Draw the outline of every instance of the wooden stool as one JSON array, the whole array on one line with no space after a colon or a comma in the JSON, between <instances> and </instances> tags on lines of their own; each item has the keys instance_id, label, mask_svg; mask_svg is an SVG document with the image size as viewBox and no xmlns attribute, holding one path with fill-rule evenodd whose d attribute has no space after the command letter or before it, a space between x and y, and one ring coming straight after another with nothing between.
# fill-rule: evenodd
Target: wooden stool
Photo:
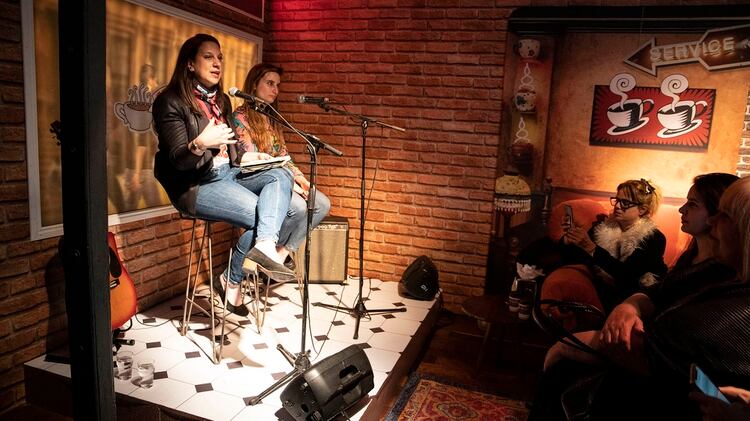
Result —
<instances>
[{"instance_id":1,"label":"wooden stool","mask_svg":"<svg viewBox=\"0 0 750 421\"><path fill-rule=\"evenodd\" d=\"M183 337L187 334L192 313L193 306L209 318L209 329L211 330L212 352L211 358L214 364L219 364L223 352L226 318L226 310L221 316L221 331L218 350L216 344L216 336L213 331L217 325L216 316L214 308L213 270L212 249L212 221L181 215L182 219L192 220L191 246L190 250L183 315L180 332ZM207 248L208 254L208 283L209 291L208 296L201 294L196 297L197 283L203 261L203 253ZM193 255L196 237L196 229L198 221L203 221L205 226L204 230L201 236L195 273L192 272ZM210 311L197 302L195 298L209 298ZM225 293L223 309L226 309L227 295ZM231 249L230 251L230 263L231 261Z\"/></svg>"}]
</instances>

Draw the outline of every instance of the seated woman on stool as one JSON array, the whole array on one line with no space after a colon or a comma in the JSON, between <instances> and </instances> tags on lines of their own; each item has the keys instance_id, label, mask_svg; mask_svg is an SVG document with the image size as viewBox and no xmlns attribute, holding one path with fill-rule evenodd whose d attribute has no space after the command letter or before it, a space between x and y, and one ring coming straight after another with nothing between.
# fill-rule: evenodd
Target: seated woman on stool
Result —
<instances>
[{"instance_id":1,"label":"seated woman on stool","mask_svg":"<svg viewBox=\"0 0 750 421\"><path fill-rule=\"evenodd\" d=\"M243 104L234 111L233 118L240 144L245 152L245 156L251 156L258 161L288 155L283 132L280 125L267 116L254 111ZM285 265L293 269L295 264L288 254L296 251L306 236L307 220L307 202L310 184L298 167L290 161L286 166L292 171L294 178L293 192L286 218L282 225L276 249L281 257L286 258ZM278 110L278 103L277 99L283 71L280 67L265 63L261 63L252 67L247 74L243 87L243 91L263 100ZM328 213L330 208L330 200L321 191L316 190L311 229L315 228Z\"/></svg>"},{"instance_id":2,"label":"seated woman on stool","mask_svg":"<svg viewBox=\"0 0 750 421\"><path fill-rule=\"evenodd\" d=\"M667 240L650 218L658 208L661 192L647 180L626 180L618 186L616 196L612 197L613 212L605 221L593 226L587 233L580 225L569 227L561 241L568 245L564 251L566 263L586 264L580 271L585 279L571 279L552 272L542 284L541 299L551 298L568 301L582 301L594 305L607 312L626 298L643 287L654 283L668 271L663 259Z\"/></svg>"},{"instance_id":3,"label":"seated woman on stool","mask_svg":"<svg viewBox=\"0 0 750 421\"><path fill-rule=\"evenodd\" d=\"M287 211L291 193L291 175L287 169L273 169L251 176L239 183L239 164L244 160L243 151L237 148L233 129L228 126L231 106L228 98L222 91L223 58L219 43L212 35L198 34L184 42L180 50L172 77L167 87L155 100L153 106L154 127L158 137L158 150L155 157L155 175L168 194L171 202L182 213L193 217L214 221L222 221L246 229L235 246L228 268L212 283L223 299L226 290L229 311L244 316L248 311L239 292L242 278L242 262L246 255L277 277L285 278L294 277L294 273L285 267L275 248L280 226ZM256 235L255 247L250 249Z\"/></svg>"}]
</instances>

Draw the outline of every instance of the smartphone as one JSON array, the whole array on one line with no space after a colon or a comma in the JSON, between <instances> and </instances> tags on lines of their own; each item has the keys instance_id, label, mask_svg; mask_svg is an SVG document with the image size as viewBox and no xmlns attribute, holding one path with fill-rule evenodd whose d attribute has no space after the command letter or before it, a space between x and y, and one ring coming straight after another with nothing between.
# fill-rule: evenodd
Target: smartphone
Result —
<instances>
[{"instance_id":1,"label":"smartphone","mask_svg":"<svg viewBox=\"0 0 750 421\"><path fill-rule=\"evenodd\" d=\"M565 213L565 218L564 223L568 223L570 227L574 227L573 211L572 207L570 205L566 204L564 205Z\"/></svg>"},{"instance_id":2,"label":"smartphone","mask_svg":"<svg viewBox=\"0 0 750 421\"><path fill-rule=\"evenodd\" d=\"M715 397L727 403L730 403L728 399L724 396L718 388L700 368L696 364L691 364L690 375L690 382L694 385L703 393L709 396Z\"/></svg>"}]
</instances>

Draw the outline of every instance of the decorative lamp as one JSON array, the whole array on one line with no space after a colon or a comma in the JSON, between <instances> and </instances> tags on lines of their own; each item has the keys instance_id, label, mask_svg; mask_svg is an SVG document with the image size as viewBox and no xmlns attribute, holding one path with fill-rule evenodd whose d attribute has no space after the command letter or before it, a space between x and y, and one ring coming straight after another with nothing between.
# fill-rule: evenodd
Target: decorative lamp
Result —
<instances>
[{"instance_id":1,"label":"decorative lamp","mask_svg":"<svg viewBox=\"0 0 750 421\"><path fill-rule=\"evenodd\" d=\"M531 211L531 190L529 186L519 175L517 170L513 166L509 166L505 171L503 176L497 178L495 182L495 187L494 202L496 210L500 212L509 219L513 215L519 213ZM507 226L503 228L507 230Z\"/></svg>"},{"instance_id":2,"label":"decorative lamp","mask_svg":"<svg viewBox=\"0 0 750 421\"><path fill-rule=\"evenodd\" d=\"M495 209L503 215L503 237L505 241L507 278L510 283L514 279L517 256L520 243L517 237L510 237L510 228L511 218L513 215L525 212L530 212L531 208L531 189L527 182L522 179L513 165L509 165L502 176L498 177L495 182L495 190L494 199Z\"/></svg>"}]
</instances>

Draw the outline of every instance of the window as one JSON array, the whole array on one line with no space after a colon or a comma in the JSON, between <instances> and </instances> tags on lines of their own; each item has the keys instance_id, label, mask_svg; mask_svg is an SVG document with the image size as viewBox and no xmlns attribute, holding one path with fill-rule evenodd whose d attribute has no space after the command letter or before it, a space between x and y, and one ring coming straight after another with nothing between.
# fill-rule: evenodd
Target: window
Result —
<instances>
[{"instance_id":1,"label":"window","mask_svg":"<svg viewBox=\"0 0 750 421\"><path fill-rule=\"evenodd\" d=\"M174 212L165 193L153 176L153 158L158 144L152 128L151 107L154 98L169 80L180 47L185 40L197 33L210 33L220 41L227 65L224 76L224 86L242 86L246 73L261 57L262 39L157 2L144 0L107 0L107 34L106 81L107 120L106 124L108 205L109 225L118 224ZM62 235L61 173L59 143L50 129L59 116L59 84L56 0L35 0L22 3L24 55L24 70L31 234L32 240Z\"/></svg>"}]
</instances>

